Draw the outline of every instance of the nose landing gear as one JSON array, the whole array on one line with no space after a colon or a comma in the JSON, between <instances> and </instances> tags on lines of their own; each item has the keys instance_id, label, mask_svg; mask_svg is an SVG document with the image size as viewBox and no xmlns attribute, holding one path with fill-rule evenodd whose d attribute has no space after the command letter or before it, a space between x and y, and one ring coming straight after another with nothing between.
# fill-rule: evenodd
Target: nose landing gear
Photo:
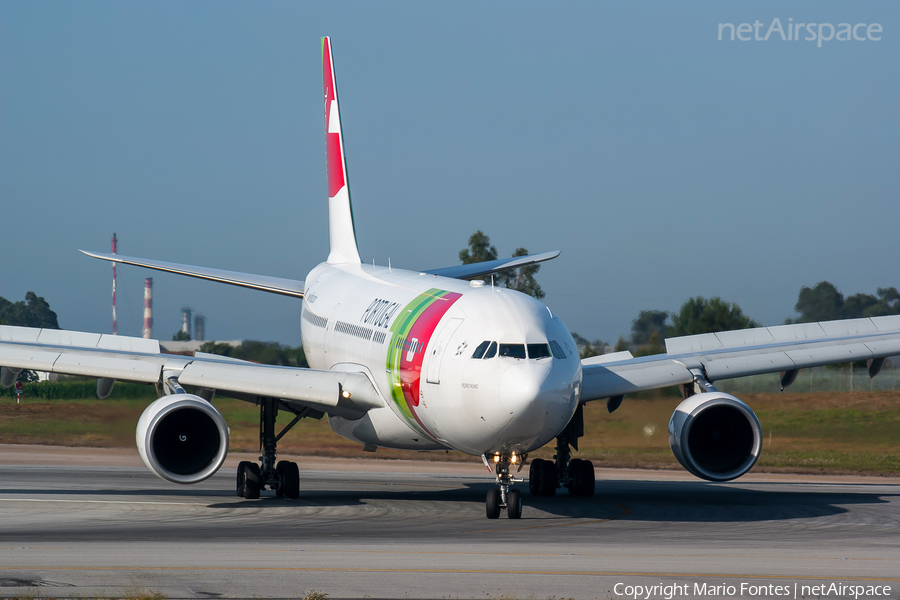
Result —
<instances>
[{"instance_id":1,"label":"nose landing gear","mask_svg":"<svg viewBox=\"0 0 900 600\"><path fill-rule=\"evenodd\" d=\"M499 486L489 490L486 497L486 515L488 519L498 519L502 510L506 508L508 519L520 519L522 512L522 502L519 490L511 489L514 483L524 481L514 477L510 472L510 466L517 463L519 471L527 456L512 454L508 455L496 454L493 458L493 469L491 463L485 455L481 455L485 465L489 471L496 473L496 482Z\"/></svg>"}]
</instances>

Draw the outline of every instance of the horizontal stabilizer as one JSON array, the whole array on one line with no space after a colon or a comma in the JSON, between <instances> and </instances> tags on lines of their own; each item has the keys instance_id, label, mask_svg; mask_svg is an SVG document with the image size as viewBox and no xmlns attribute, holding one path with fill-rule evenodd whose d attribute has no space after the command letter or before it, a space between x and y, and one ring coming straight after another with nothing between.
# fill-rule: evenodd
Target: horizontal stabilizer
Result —
<instances>
[{"instance_id":1,"label":"horizontal stabilizer","mask_svg":"<svg viewBox=\"0 0 900 600\"><path fill-rule=\"evenodd\" d=\"M84 254L99 259L204 279L252 289L294 297L302 298L304 294L304 281L295 280L216 269L130 257L115 254L99 253L80 250Z\"/></svg>"},{"instance_id":2,"label":"horizontal stabilizer","mask_svg":"<svg viewBox=\"0 0 900 600\"><path fill-rule=\"evenodd\" d=\"M560 250L538 254L507 258L422 271L422 272L443 277L462 279L470 279L488 274L497 273L554 259L560 255Z\"/></svg>"}]
</instances>

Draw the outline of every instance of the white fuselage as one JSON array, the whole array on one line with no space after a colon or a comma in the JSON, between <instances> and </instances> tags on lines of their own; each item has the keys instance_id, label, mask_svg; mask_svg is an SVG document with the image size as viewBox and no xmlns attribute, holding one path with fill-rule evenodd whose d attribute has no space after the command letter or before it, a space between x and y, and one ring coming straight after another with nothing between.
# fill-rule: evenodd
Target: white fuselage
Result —
<instances>
[{"instance_id":1,"label":"white fuselage","mask_svg":"<svg viewBox=\"0 0 900 600\"><path fill-rule=\"evenodd\" d=\"M382 447L423 450L453 449L472 454L526 453L550 442L569 423L578 403L581 381L581 364L573 338L563 322L544 305L527 295L504 288L384 267L360 265L330 265L323 263L308 274L301 316L301 340L312 369L361 371L370 376L386 404L355 420L332 416L329 420L334 431L351 440ZM472 358L480 347L482 358Z\"/></svg>"}]
</instances>

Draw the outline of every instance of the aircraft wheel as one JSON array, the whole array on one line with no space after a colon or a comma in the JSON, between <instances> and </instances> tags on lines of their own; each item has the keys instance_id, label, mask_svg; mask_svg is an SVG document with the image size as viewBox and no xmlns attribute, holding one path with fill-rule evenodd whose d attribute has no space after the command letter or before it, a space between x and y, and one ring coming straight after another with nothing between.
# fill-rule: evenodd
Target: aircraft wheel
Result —
<instances>
[{"instance_id":1,"label":"aircraft wheel","mask_svg":"<svg viewBox=\"0 0 900 600\"><path fill-rule=\"evenodd\" d=\"M522 501L520 493L518 490L510 490L507 494L507 508L508 518L513 519L520 519L522 512Z\"/></svg>"},{"instance_id":2,"label":"aircraft wheel","mask_svg":"<svg viewBox=\"0 0 900 600\"><path fill-rule=\"evenodd\" d=\"M543 463L546 462L542 459L532 459L529 469L529 491L531 495L537 496L541 496L541 477L543 469Z\"/></svg>"},{"instance_id":3,"label":"aircraft wheel","mask_svg":"<svg viewBox=\"0 0 900 600\"><path fill-rule=\"evenodd\" d=\"M280 487L279 485L280 497L285 496L292 499L298 499L300 491L300 484L299 469L296 463L288 461L280 461L275 469L279 473Z\"/></svg>"},{"instance_id":4,"label":"aircraft wheel","mask_svg":"<svg viewBox=\"0 0 900 600\"><path fill-rule=\"evenodd\" d=\"M277 482L275 489L276 497L281 498L285 497L285 481L284 468L288 461L279 461L276 466L275 471Z\"/></svg>"},{"instance_id":5,"label":"aircraft wheel","mask_svg":"<svg viewBox=\"0 0 900 600\"><path fill-rule=\"evenodd\" d=\"M246 499L258 499L260 496L260 484L259 480L260 476L259 464L248 462L244 467L242 472L244 481L243 490L243 497Z\"/></svg>"},{"instance_id":6,"label":"aircraft wheel","mask_svg":"<svg viewBox=\"0 0 900 600\"><path fill-rule=\"evenodd\" d=\"M495 519L499 518L501 509L500 502L500 490L496 488L493 488L488 491L486 498L486 515L488 519Z\"/></svg>"},{"instance_id":7,"label":"aircraft wheel","mask_svg":"<svg viewBox=\"0 0 900 600\"><path fill-rule=\"evenodd\" d=\"M565 485L568 489L570 495L576 496L580 495L578 491L578 483L580 479L579 473L581 468L582 459L573 459L569 461L569 475L570 473L569 483Z\"/></svg>"},{"instance_id":8,"label":"aircraft wheel","mask_svg":"<svg viewBox=\"0 0 900 600\"><path fill-rule=\"evenodd\" d=\"M544 461L541 467L540 484L541 496L550 497L555 496L558 485L558 476L555 463L551 461Z\"/></svg>"},{"instance_id":9,"label":"aircraft wheel","mask_svg":"<svg viewBox=\"0 0 900 600\"><path fill-rule=\"evenodd\" d=\"M589 497L593 496L595 492L595 474L594 467L591 461L587 460L582 460L579 464L575 476L576 485L571 489L577 496Z\"/></svg>"},{"instance_id":10,"label":"aircraft wheel","mask_svg":"<svg viewBox=\"0 0 900 600\"><path fill-rule=\"evenodd\" d=\"M237 467L236 478L236 494L239 498L244 496L244 488L246 479L245 472L247 465L253 464L248 461L241 461Z\"/></svg>"}]
</instances>

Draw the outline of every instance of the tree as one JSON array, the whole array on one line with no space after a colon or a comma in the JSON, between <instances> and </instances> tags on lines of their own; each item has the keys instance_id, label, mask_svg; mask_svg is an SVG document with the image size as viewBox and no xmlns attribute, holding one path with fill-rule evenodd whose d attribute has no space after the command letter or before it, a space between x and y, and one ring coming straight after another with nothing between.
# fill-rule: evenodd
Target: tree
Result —
<instances>
[{"instance_id":1,"label":"tree","mask_svg":"<svg viewBox=\"0 0 900 600\"><path fill-rule=\"evenodd\" d=\"M494 276L494 280L497 284L532 296L537 299L542 299L545 295L540 286L536 281L535 276L539 269L540 265L530 265L499 273ZM498 258L497 248L490 244L490 238L479 229L468 239L468 248L460 250L459 257L463 265L494 260ZM512 257L528 256L528 250L520 247L513 253Z\"/></svg>"},{"instance_id":2,"label":"tree","mask_svg":"<svg viewBox=\"0 0 900 600\"><path fill-rule=\"evenodd\" d=\"M660 335L660 331L657 330L652 332L647 342L637 347L633 353L636 357L653 355L658 354L662 354L666 352L666 348Z\"/></svg>"},{"instance_id":3,"label":"tree","mask_svg":"<svg viewBox=\"0 0 900 600\"><path fill-rule=\"evenodd\" d=\"M789 322L804 323L840 319L843 315L844 298L834 285L826 281L821 281L811 288L805 286L801 287L795 309L801 316Z\"/></svg>"},{"instance_id":4,"label":"tree","mask_svg":"<svg viewBox=\"0 0 900 600\"><path fill-rule=\"evenodd\" d=\"M678 314L673 316L673 326L670 331L671 336L683 336L755 327L760 325L744 314L738 305L726 302L717 296L708 300L699 296L690 299L683 304Z\"/></svg>"},{"instance_id":5,"label":"tree","mask_svg":"<svg viewBox=\"0 0 900 600\"><path fill-rule=\"evenodd\" d=\"M832 320L874 317L900 314L900 292L895 288L877 288L877 295L858 293L845 298L831 282L823 281L810 288L805 286L801 288L795 310L799 313L799 317L787 320L786 323L802 323Z\"/></svg>"},{"instance_id":6,"label":"tree","mask_svg":"<svg viewBox=\"0 0 900 600\"><path fill-rule=\"evenodd\" d=\"M468 264L493 260L498 259L498 254L496 248L490 244L490 239L480 229L469 237L468 248L460 251L459 256L462 264Z\"/></svg>"},{"instance_id":7,"label":"tree","mask_svg":"<svg viewBox=\"0 0 900 600\"><path fill-rule=\"evenodd\" d=\"M25 301L11 302L0 296L0 324L16 326L53 329L59 329L59 326L56 313L52 311L44 298L37 296L33 291L27 291Z\"/></svg>"},{"instance_id":8,"label":"tree","mask_svg":"<svg viewBox=\"0 0 900 600\"><path fill-rule=\"evenodd\" d=\"M274 342L265 342L249 340L242 342L240 346L234 346L225 343L207 342L201 346L200 351L205 353L216 354L269 365L303 367L309 367L302 346L290 347Z\"/></svg>"},{"instance_id":9,"label":"tree","mask_svg":"<svg viewBox=\"0 0 900 600\"><path fill-rule=\"evenodd\" d=\"M658 339L663 339L667 338L668 326L666 322L669 317L669 313L665 311L647 310L642 310L636 319L632 321L631 333L631 340L633 344L639 346L649 344L654 333L656 333Z\"/></svg>"},{"instance_id":10,"label":"tree","mask_svg":"<svg viewBox=\"0 0 900 600\"><path fill-rule=\"evenodd\" d=\"M498 274L501 282L506 287L532 296L537 299L542 299L545 295L540 286L535 280L535 276L541 265L529 265ZM528 256L528 251L524 248L519 248L512 255L513 257Z\"/></svg>"},{"instance_id":11,"label":"tree","mask_svg":"<svg viewBox=\"0 0 900 600\"><path fill-rule=\"evenodd\" d=\"M598 339L591 341L572 331L572 335L577 347L579 354L582 359L594 356L605 354L605 343Z\"/></svg>"},{"instance_id":12,"label":"tree","mask_svg":"<svg viewBox=\"0 0 900 600\"><path fill-rule=\"evenodd\" d=\"M190 341L191 338L189 334L182 330L178 330L172 337L172 341Z\"/></svg>"}]
</instances>

